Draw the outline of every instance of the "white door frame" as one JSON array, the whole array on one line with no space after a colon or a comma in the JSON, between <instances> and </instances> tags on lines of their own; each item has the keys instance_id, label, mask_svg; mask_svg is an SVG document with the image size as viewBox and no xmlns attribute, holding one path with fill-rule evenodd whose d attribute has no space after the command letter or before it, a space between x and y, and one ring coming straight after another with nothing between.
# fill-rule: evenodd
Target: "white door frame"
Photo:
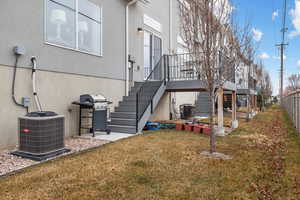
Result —
<instances>
[{"instance_id":1,"label":"white door frame","mask_svg":"<svg viewBox=\"0 0 300 200\"><path fill-rule=\"evenodd\" d=\"M160 39L161 41L161 54L160 56L164 55L163 54L163 39L161 35L162 34L158 34L154 31L149 30L151 29L145 28L144 27L144 32L146 32L150 34L151 38L150 44L151 62L150 62L151 64L150 69L151 67L151 72L155 66L153 65L154 61L153 63L154 57L154 52L153 54L154 50L153 45L154 41L153 40L153 36L154 36ZM146 78L145 65L145 33L144 33L143 38L144 38L143 42L144 62L143 66L144 74L144 81L149 75L148 73Z\"/></svg>"}]
</instances>

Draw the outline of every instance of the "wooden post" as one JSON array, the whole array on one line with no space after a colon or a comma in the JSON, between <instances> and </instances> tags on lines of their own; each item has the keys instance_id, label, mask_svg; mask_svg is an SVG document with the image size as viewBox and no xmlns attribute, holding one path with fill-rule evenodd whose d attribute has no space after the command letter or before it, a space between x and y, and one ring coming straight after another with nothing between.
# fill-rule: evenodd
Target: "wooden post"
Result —
<instances>
[{"instance_id":1,"label":"wooden post","mask_svg":"<svg viewBox=\"0 0 300 200\"><path fill-rule=\"evenodd\" d=\"M232 91L232 118L231 127L234 128L238 128L237 112L237 96L236 91Z\"/></svg>"},{"instance_id":2,"label":"wooden post","mask_svg":"<svg viewBox=\"0 0 300 200\"><path fill-rule=\"evenodd\" d=\"M249 121L251 117L251 95L249 94L247 94L247 121Z\"/></svg>"},{"instance_id":3,"label":"wooden post","mask_svg":"<svg viewBox=\"0 0 300 200\"><path fill-rule=\"evenodd\" d=\"M258 96L254 95L254 103L255 107L254 110L256 114L257 108L257 97Z\"/></svg>"},{"instance_id":4,"label":"wooden post","mask_svg":"<svg viewBox=\"0 0 300 200\"><path fill-rule=\"evenodd\" d=\"M257 105L257 95L254 96L255 106L255 111L257 111L258 110Z\"/></svg>"},{"instance_id":5,"label":"wooden post","mask_svg":"<svg viewBox=\"0 0 300 200\"><path fill-rule=\"evenodd\" d=\"M252 114L255 108L255 106L254 95L251 95L251 110Z\"/></svg>"},{"instance_id":6,"label":"wooden post","mask_svg":"<svg viewBox=\"0 0 300 200\"><path fill-rule=\"evenodd\" d=\"M256 108L255 101L255 95L253 95L252 98L252 103L253 107L252 109L254 112Z\"/></svg>"},{"instance_id":7,"label":"wooden post","mask_svg":"<svg viewBox=\"0 0 300 200\"><path fill-rule=\"evenodd\" d=\"M236 107L237 109L236 100L236 92L234 91L232 91L232 120L236 120Z\"/></svg>"},{"instance_id":8,"label":"wooden post","mask_svg":"<svg viewBox=\"0 0 300 200\"><path fill-rule=\"evenodd\" d=\"M223 88L219 88L218 91L218 126L217 135L222 136L226 135L225 134L224 125L224 115L223 111L224 107L223 104L224 98L223 100L224 96L224 92Z\"/></svg>"}]
</instances>

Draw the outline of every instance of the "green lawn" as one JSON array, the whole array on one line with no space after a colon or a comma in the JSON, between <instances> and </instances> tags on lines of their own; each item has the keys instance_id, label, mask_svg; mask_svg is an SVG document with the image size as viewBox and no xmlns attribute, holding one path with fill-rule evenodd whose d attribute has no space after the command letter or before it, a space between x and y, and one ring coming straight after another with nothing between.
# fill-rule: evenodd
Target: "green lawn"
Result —
<instances>
[{"instance_id":1,"label":"green lawn","mask_svg":"<svg viewBox=\"0 0 300 200\"><path fill-rule=\"evenodd\" d=\"M218 151L233 156L233 160L223 160L211 159L200 156L200 152L208 150L209 138L191 133L171 131L164 131L141 135L104 146L92 151L50 162L27 169L22 172L12 176L0 179L0 200L34 200L38 199L45 200L51 199L84 200L102 199L107 200L130 199L202 199L206 200L259 199L300 199L300 140L287 118L278 107L273 107L266 112L258 115L248 123L244 121L240 122L241 127L225 138L218 138Z\"/></svg>"}]
</instances>

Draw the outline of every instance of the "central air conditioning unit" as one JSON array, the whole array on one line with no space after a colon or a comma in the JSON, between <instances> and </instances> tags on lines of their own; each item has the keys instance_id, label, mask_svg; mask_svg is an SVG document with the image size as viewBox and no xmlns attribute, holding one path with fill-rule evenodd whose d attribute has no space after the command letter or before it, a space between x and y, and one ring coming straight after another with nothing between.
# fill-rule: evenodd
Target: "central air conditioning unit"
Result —
<instances>
[{"instance_id":1,"label":"central air conditioning unit","mask_svg":"<svg viewBox=\"0 0 300 200\"><path fill-rule=\"evenodd\" d=\"M30 159L39 161L44 160L57 155L69 151L65 149L64 138L65 127L64 122L64 116L51 112L33 112L35 113L30 113L25 116L19 118L19 150L12 153L15 155Z\"/></svg>"},{"instance_id":2,"label":"central air conditioning unit","mask_svg":"<svg viewBox=\"0 0 300 200\"><path fill-rule=\"evenodd\" d=\"M65 125L65 120L64 116L56 114L57 113L46 111L42 111L42 107L36 90L36 58L32 56L31 60L33 65L32 70L32 77L33 95L39 112L35 112L27 113L25 116L19 117L19 133L18 131L19 139L19 147L18 151L11 153L14 155L33 160L39 161L48 159L55 156L70 151L67 149L65 149L64 141Z\"/></svg>"}]
</instances>

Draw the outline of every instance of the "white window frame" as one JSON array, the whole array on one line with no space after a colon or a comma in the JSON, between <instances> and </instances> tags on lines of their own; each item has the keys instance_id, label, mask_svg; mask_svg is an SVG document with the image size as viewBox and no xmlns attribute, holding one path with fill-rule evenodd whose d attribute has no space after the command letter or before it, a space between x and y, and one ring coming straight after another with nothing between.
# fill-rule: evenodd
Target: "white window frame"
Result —
<instances>
[{"instance_id":1,"label":"white window frame","mask_svg":"<svg viewBox=\"0 0 300 200\"><path fill-rule=\"evenodd\" d=\"M158 32L158 33L162 33L162 26L160 22L156 20L145 14L144 15L144 25L145 25L152 28L154 30Z\"/></svg>"},{"instance_id":2,"label":"white window frame","mask_svg":"<svg viewBox=\"0 0 300 200\"><path fill-rule=\"evenodd\" d=\"M78 19L79 13L78 4L78 0L75 0L75 30L76 34L75 39L75 48L69 47L51 42L47 41L47 17L48 1L52 1L50 0L44 0L44 42L45 44L61 48L70 50L87 54L100 57L103 57L103 10L102 6L96 5L99 7L100 11L100 54L95 53L87 51L81 50L79 49L78 38L79 40L78 33Z\"/></svg>"}]
</instances>

